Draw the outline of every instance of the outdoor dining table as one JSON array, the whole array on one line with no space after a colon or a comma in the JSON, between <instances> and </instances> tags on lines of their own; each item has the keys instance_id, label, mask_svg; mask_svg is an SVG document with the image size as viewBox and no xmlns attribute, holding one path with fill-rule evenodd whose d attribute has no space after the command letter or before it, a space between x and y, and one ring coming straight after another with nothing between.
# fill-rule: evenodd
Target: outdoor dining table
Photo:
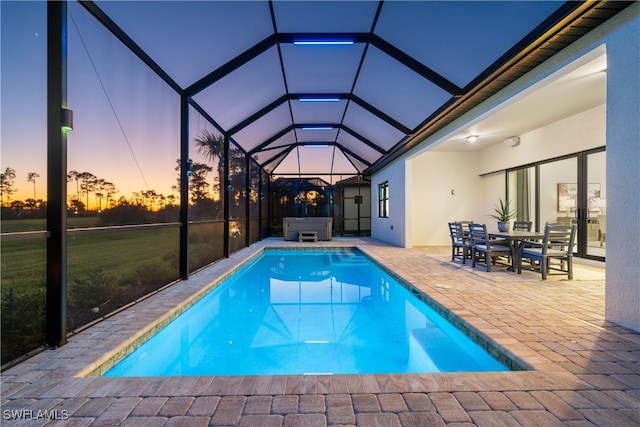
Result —
<instances>
[{"instance_id":1,"label":"outdoor dining table","mask_svg":"<svg viewBox=\"0 0 640 427\"><path fill-rule=\"evenodd\" d=\"M508 240L513 248L512 265L510 269L512 271L516 271L519 261L519 251L524 241L540 240L544 238L544 231L533 231L513 230L502 232L489 232L488 234L490 239L501 239Z\"/></svg>"}]
</instances>

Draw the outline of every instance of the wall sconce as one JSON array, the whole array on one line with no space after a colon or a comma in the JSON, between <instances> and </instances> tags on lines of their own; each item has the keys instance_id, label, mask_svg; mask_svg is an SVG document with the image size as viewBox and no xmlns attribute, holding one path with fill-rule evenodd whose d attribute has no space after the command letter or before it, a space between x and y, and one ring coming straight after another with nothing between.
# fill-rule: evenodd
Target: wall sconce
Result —
<instances>
[{"instance_id":1,"label":"wall sconce","mask_svg":"<svg viewBox=\"0 0 640 427\"><path fill-rule=\"evenodd\" d=\"M516 136L512 136L504 140L504 144L509 146L512 147L512 148L517 146L520 145L520 137Z\"/></svg>"},{"instance_id":2,"label":"wall sconce","mask_svg":"<svg viewBox=\"0 0 640 427\"><path fill-rule=\"evenodd\" d=\"M478 136L476 135L471 135L467 137L467 141L471 143L475 142L476 140L477 142Z\"/></svg>"},{"instance_id":3,"label":"wall sconce","mask_svg":"<svg viewBox=\"0 0 640 427\"><path fill-rule=\"evenodd\" d=\"M73 111L69 109L63 108L62 107L61 114L61 127L66 130L71 131L69 130L73 130Z\"/></svg>"}]
</instances>

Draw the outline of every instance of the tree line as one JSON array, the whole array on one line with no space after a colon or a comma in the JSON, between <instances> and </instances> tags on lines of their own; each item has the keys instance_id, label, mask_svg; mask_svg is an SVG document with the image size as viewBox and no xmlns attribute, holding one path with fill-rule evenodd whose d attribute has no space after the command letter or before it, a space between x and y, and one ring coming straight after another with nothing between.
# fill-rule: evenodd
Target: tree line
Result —
<instances>
[{"instance_id":1,"label":"tree line","mask_svg":"<svg viewBox=\"0 0 640 427\"><path fill-rule=\"evenodd\" d=\"M16 172L12 167L7 167L4 172L0 173L0 205L2 208L3 219L12 218L11 211L28 211L34 213L36 217L44 217L46 214L46 202L41 198L37 198L36 189L36 182L40 175L35 172L28 172L26 177L27 182L33 183L33 197L28 198L24 201L20 200L12 200L12 196L19 190L15 188Z\"/></svg>"},{"instance_id":2,"label":"tree line","mask_svg":"<svg viewBox=\"0 0 640 427\"><path fill-rule=\"evenodd\" d=\"M67 183L75 186L75 190L69 197L67 205L69 213L76 215L98 215L105 218L106 224L130 223L139 222L142 215L149 220L157 219L174 220L179 203L180 175L180 158L175 169L178 173L177 182L170 188L177 193L165 195L152 189L133 192L128 198L124 196L116 197L119 191L113 182L98 177L91 172L71 170L67 175ZM249 175L246 170L246 159L244 153L238 150L229 152L230 163L228 180L225 175L224 166L224 142L222 136L204 130L201 135L194 140L196 149L215 166L204 163L195 162L191 164L188 187L191 210L190 216L221 218L223 210L221 201L225 183L230 186L230 206L240 206L246 195L245 179ZM2 209L3 219L32 218L46 218L46 201L36 197L36 180L41 176L35 172L28 172L26 181L33 184L33 197L25 200L12 200L12 196L18 191L15 184L17 176L13 168L7 167L0 177L0 205ZM211 185L208 177L215 167L216 174ZM258 198L257 194L249 194L253 201ZM258 185L253 181L253 189ZM256 180L259 176L250 178Z\"/></svg>"}]
</instances>

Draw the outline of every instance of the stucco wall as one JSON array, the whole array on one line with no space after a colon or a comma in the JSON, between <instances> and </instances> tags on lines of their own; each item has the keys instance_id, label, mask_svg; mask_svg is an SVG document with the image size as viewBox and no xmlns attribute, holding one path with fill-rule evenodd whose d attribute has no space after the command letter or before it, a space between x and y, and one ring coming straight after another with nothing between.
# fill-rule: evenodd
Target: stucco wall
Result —
<instances>
[{"instance_id":1,"label":"stucco wall","mask_svg":"<svg viewBox=\"0 0 640 427\"><path fill-rule=\"evenodd\" d=\"M604 146L606 141L605 131L606 127L606 106L602 105L558 121L549 125L520 135L520 145L513 147L509 147L502 144L497 144L479 152L479 173L482 174L510 168L590 149Z\"/></svg>"},{"instance_id":2,"label":"stucco wall","mask_svg":"<svg viewBox=\"0 0 640 427\"><path fill-rule=\"evenodd\" d=\"M371 213L372 217L371 224L371 231L373 237L398 246L405 247L406 243L406 236L410 230L410 226L407 222L407 213L410 208L407 202L408 199L406 195L410 192L410 182L408 183L406 178L407 176L406 168L410 168L410 165L403 161L398 161L386 168L381 172L372 176L371 187L372 196L371 207ZM378 199L378 185L385 181L389 181L389 192L390 206L388 218L380 218L377 205Z\"/></svg>"},{"instance_id":3,"label":"stucco wall","mask_svg":"<svg viewBox=\"0 0 640 427\"><path fill-rule=\"evenodd\" d=\"M640 3L636 3L626 10L627 25L618 27L609 34L606 40L608 63L607 94L608 98L607 119L607 250L606 295L606 319L640 332L640 263L638 259L638 249L640 245L640 118Z\"/></svg>"},{"instance_id":4,"label":"stucco wall","mask_svg":"<svg viewBox=\"0 0 640 427\"><path fill-rule=\"evenodd\" d=\"M429 152L412 159L412 173L410 180L414 183L411 194L412 204L410 218L413 223L410 246L446 245L450 243L447 223L454 220L467 220L482 221L482 213L479 204L482 199L480 182L477 171L477 156L473 153L451 153Z\"/></svg>"}]
</instances>

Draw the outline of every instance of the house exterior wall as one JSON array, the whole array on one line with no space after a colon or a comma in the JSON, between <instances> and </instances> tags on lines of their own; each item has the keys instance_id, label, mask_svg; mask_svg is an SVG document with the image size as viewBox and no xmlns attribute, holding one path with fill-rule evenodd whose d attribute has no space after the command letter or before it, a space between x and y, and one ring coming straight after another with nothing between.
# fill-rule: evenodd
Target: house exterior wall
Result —
<instances>
[{"instance_id":1,"label":"house exterior wall","mask_svg":"<svg viewBox=\"0 0 640 427\"><path fill-rule=\"evenodd\" d=\"M520 135L520 144L515 147L509 147L502 144L497 144L479 152L479 175L506 169L548 159L604 146L606 142L606 105L601 105L551 124Z\"/></svg>"},{"instance_id":2,"label":"house exterior wall","mask_svg":"<svg viewBox=\"0 0 640 427\"><path fill-rule=\"evenodd\" d=\"M410 170L423 162L431 162L436 157L410 161L406 160L414 157L456 130L462 128L511 98L516 97L569 64L584 57L602 54L606 50L608 64L607 75L607 104L604 108L606 125L602 126L602 107L595 108L573 118L580 121L569 135L581 136L582 147L607 145L607 228L606 319L640 332L640 264L637 260L637 250L640 245L640 176L637 169L640 162L640 39L640 3L635 3L602 25L462 117L438 132L401 158L371 177L375 184L385 177L394 177L394 193L402 192L402 188L395 188L405 180L404 193L414 195L412 186L425 185L423 172L416 175ZM443 210L434 214L432 205L424 212L408 205L403 208L394 203L392 209L402 211L407 226L398 223L402 216L394 217L394 230L389 229L390 221L377 221L372 228L372 236L399 246L409 246L414 243L427 244L443 241L441 236L430 237L431 229L413 225L430 212L438 222L444 219ZM562 132L563 128L550 125L549 129L540 129L521 139L523 148L513 159L486 160L478 165L478 171L493 171L541 160L542 155L553 157L561 154L554 149L544 150L532 140L545 141L546 131ZM479 178L488 207L483 208L490 212L491 200L495 200L504 194L504 173L502 173L503 188L495 191L496 173ZM565 152L575 148L566 139L563 144ZM425 235L411 235L411 227ZM591 114L595 117L594 121L584 119ZM376 203L378 197L372 197L372 204ZM446 165L440 165L440 171L446 169ZM423 190L424 198L431 196ZM604 132L606 140L600 143ZM398 204L402 197L396 194Z\"/></svg>"},{"instance_id":3,"label":"house exterior wall","mask_svg":"<svg viewBox=\"0 0 640 427\"><path fill-rule=\"evenodd\" d=\"M482 201L481 187L478 172L477 154L472 153L429 152L411 159L413 172L410 179L414 184L411 192L412 208L409 219L413 221L413 232L411 238L411 246L448 245L450 241L447 223L456 220L473 220L477 222L482 221L483 214L479 205Z\"/></svg>"},{"instance_id":4,"label":"house exterior wall","mask_svg":"<svg viewBox=\"0 0 640 427\"><path fill-rule=\"evenodd\" d=\"M371 213L372 217L371 224L371 233L373 237L397 246L404 247L407 245L407 236L409 229L407 219L407 213L410 209L407 203L409 191L411 184L407 178L408 174L407 170L410 166L404 161L397 161L379 173L372 176L371 185ZM378 210L378 185L385 181L389 181L389 193L390 205L388 218L380 218Z\"/></svg>"}]
</instances>

